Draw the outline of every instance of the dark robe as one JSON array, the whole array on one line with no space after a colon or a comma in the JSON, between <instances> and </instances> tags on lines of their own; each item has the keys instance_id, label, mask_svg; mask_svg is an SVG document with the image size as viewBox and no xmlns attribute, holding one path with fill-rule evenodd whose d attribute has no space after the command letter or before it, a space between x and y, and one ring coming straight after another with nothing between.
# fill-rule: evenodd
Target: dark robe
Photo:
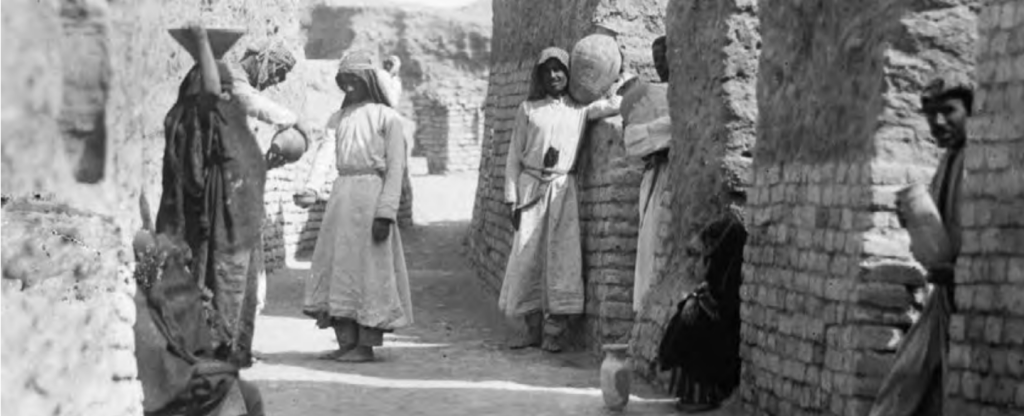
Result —
<instances>
[{"instance_id":1,"label":"dark robe","mask_svg":"<svg viewBox=\"0 0 1024 416\"><path fill-rule=\"evenodd\" d=\"M921 315L900 342L891 370L884 379L869 416L926 416L943 414L948 346L948 328L953 306L954 287L950 284L935 284L927 298ZM954 263L959 253L961 240L959 213L960 190L963 174L964 148L947 150L940 163L931 186L931 193L943 222L952 250Z\"/></svg>"},{"instance_id":2,"label":"dark robe","mask_svg":"<svg viewBox=\"0 0 1024 416\"><path fill-rule=\"evenodd\" d=\"M677 314L673 318L659 348L659 359L662 370L673 370L672 390L681 403L714 405L728 397L739 383L741 363L739 355L740 339L740 286L742 282L742 270L743 249L747 234L742 222L730 216L711 224L702 232L701 239L706 251L704 258L706 266L705 281L700 287L679 303Z\"/></svg>"},{"instance_id":3,"label":"dark robe","mask_svg":"<svg viewBox=\"0 0 1024 416\"><path fill-rule=\"evenodd\" d=\"M242 319L256 310L256 296L257 262L262 261L258 252L264 215L263 194L266 172L265 161L257 141L248 127L245 112L236 102L201 92L201 75L197 65L188 74L180 86L178 100L165 119L165 134L166 144L163 169L163 191L156 223L156 232L182 239L190 247L192 260L189 269L198 282L212 292L218 327L212 341L223 357L239 365L249 365L251 357L252 320ZM230 75L223 63L218 65L222 79L229 80Z\"/></svg>"}]
</instances>

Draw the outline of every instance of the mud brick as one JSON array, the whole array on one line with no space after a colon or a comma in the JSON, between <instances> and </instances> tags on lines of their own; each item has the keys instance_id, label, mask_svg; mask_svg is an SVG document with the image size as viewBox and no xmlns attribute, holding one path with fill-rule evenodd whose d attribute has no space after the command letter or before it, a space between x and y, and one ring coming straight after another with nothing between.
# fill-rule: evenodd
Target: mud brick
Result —
<instances>
[{"instance_id":1,"label":"mud brick","mask_svg":"<svg viewBox=\"0 0 1024 416\"><path fill-rule=\"evenodd\" d=\"M996 316L989 316L985 318L985 325L984 340L991 344L999 344L1002 338L1003 318Z\"/></svg>"}]
</instances>

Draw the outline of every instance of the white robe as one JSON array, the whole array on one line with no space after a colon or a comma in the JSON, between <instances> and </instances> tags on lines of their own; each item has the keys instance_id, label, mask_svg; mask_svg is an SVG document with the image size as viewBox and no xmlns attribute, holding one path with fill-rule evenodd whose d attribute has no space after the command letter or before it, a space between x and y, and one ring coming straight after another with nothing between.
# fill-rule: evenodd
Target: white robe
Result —
<instances>
[{"instance_id":1,"label":"white robe","mask_svg":"<svg viewBox=\"0 0 1024 416\"><path fill-rule=\"evenodd\" d=\"M639 200L640 229L638 235L638 240L634 279L633 310L639 312L647 292L656 278L656 252L658 245L658 234L660 223L660 215L668 172L666 163L659 163L650 169L645 170L641 184ZM671 135L671 122L668 116L657 119L649 123L630 125L624 131L624 140L627 143L653 142L666 143L670 141L664 138ZM661 150L664 146L657 146L654 151Z\"/></svg>"},{"instance_id":2,"label":"white robe","mask_svg":"<svg viewBox=\"0 0 1024 416\"><path fill-rule=\"evenodd\" d=\"M580 314L585 306L579 219L575 175L569 172L575 165L578 148L588 120L617 114L621 97L597 101L586 106L580 105L567 96L559 99L547 98L522 103L518 110L507 157L505 185L505 202L522 209L520 226L514 237L499 300L499 307L507 316L514 317L541 310L551 314ZM542 169L544 156L549 148L557 149L560 154L556 165L548 170Z\"/></svg>"},{"instance_id":3,"label":"white robe","mask_svg":"<svg viewBox=\"0 0 1024 416\"><path fill-rule=\"evenodd\" d=\"M334 146L325 146L318 152L309 184L320 193L329 192L330 196L313 254L311 276L305 283L304 311L312 315L326 311L331 317L352 319L362 326L385 330L395 329L412 324L413 318L408 276L399 229L394 222L398 208L405 165L405 140L401 118L391 107L373 103L366 103L343 109L330 118L327 128L335 133ZM375 217L393 220L388 239L380 243L372 242L371 229ZM336 177L331 185L327 178L332 172ZM325 160L333 154L335 163Z\"/></svg>"}]
</instances>

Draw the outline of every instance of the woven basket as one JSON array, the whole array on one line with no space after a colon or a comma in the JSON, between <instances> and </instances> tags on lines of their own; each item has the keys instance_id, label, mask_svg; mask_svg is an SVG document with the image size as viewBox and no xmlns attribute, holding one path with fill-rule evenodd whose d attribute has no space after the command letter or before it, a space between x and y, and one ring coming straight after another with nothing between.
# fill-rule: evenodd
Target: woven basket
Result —
<instances>
[{"instance_id":1,"label":"woven basket","mask_svg":"<svg viewBox=\"0 0 1024 416\"><path fill-rule=\"evenodd\" d=\"M667 84L658 84L642 83L630 89L623 97L621 105L621 113L623 116L625 124L640 124L647 123L664 116L668 115L669 109L667 98Z\"/></svg>"},{"instance_id":2,"label":"woven basket","mask_svg":"<svg viewBox=\"0 0 1024 416\"><path fill-rule=\"evenodd\" d=\"M906 223L906 228L911 238L911 251L915 259L925 266L948 263L953 257L951 246L942 219L926 185L922 184L914 184L897 192L898 208Z\"/></svg>"},{"instance_id":3,"label":"woven basket","mask_svg":"<svg viewBox=\"0 0 1024 416\"><path fill-rule=\"evenodd\" d=\"M586 37L577 42L573 49L570 60L570 69L569 92L575 100L583 104L589 104L599 99L607 94L618 78L622 63L622 58L618 45L612 37L605 35L595 34Z\"/></svg>"}]
</instances>

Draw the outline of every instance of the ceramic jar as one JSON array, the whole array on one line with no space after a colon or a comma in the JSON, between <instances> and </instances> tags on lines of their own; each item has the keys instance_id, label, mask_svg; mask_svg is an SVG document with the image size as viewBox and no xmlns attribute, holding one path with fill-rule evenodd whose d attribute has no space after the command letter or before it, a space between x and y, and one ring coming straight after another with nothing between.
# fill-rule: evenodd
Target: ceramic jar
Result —
<instances>
[{"instance_id":1,"label":"ceramic jar","mask_svg":"<svg viewBox=\"0 0 1024 416\"><path fill-rule=\"evenodd\" d=\"M926 185L922 184L917 184L906 187L897 193L898 207L901 216L905 222L905 226L911 238L910 249L915 259L925 266L949 262L952 258L952 253L950 243L942 219Z\"/></svg>"},{"instance_id":2,"label":"ceramic jar","mask_svg":"<svg viewBox=\"0 0 1024 416\"><path fill-rule=\"evenodd\" d=\"M632 378L632 370L629 365L627 353L628 344L608 344L603 347L605 357L600 369L600 380L604 401L607 408L614 411L619 411L625 408L629 400Z\"/></svg>"}]
</instances>

